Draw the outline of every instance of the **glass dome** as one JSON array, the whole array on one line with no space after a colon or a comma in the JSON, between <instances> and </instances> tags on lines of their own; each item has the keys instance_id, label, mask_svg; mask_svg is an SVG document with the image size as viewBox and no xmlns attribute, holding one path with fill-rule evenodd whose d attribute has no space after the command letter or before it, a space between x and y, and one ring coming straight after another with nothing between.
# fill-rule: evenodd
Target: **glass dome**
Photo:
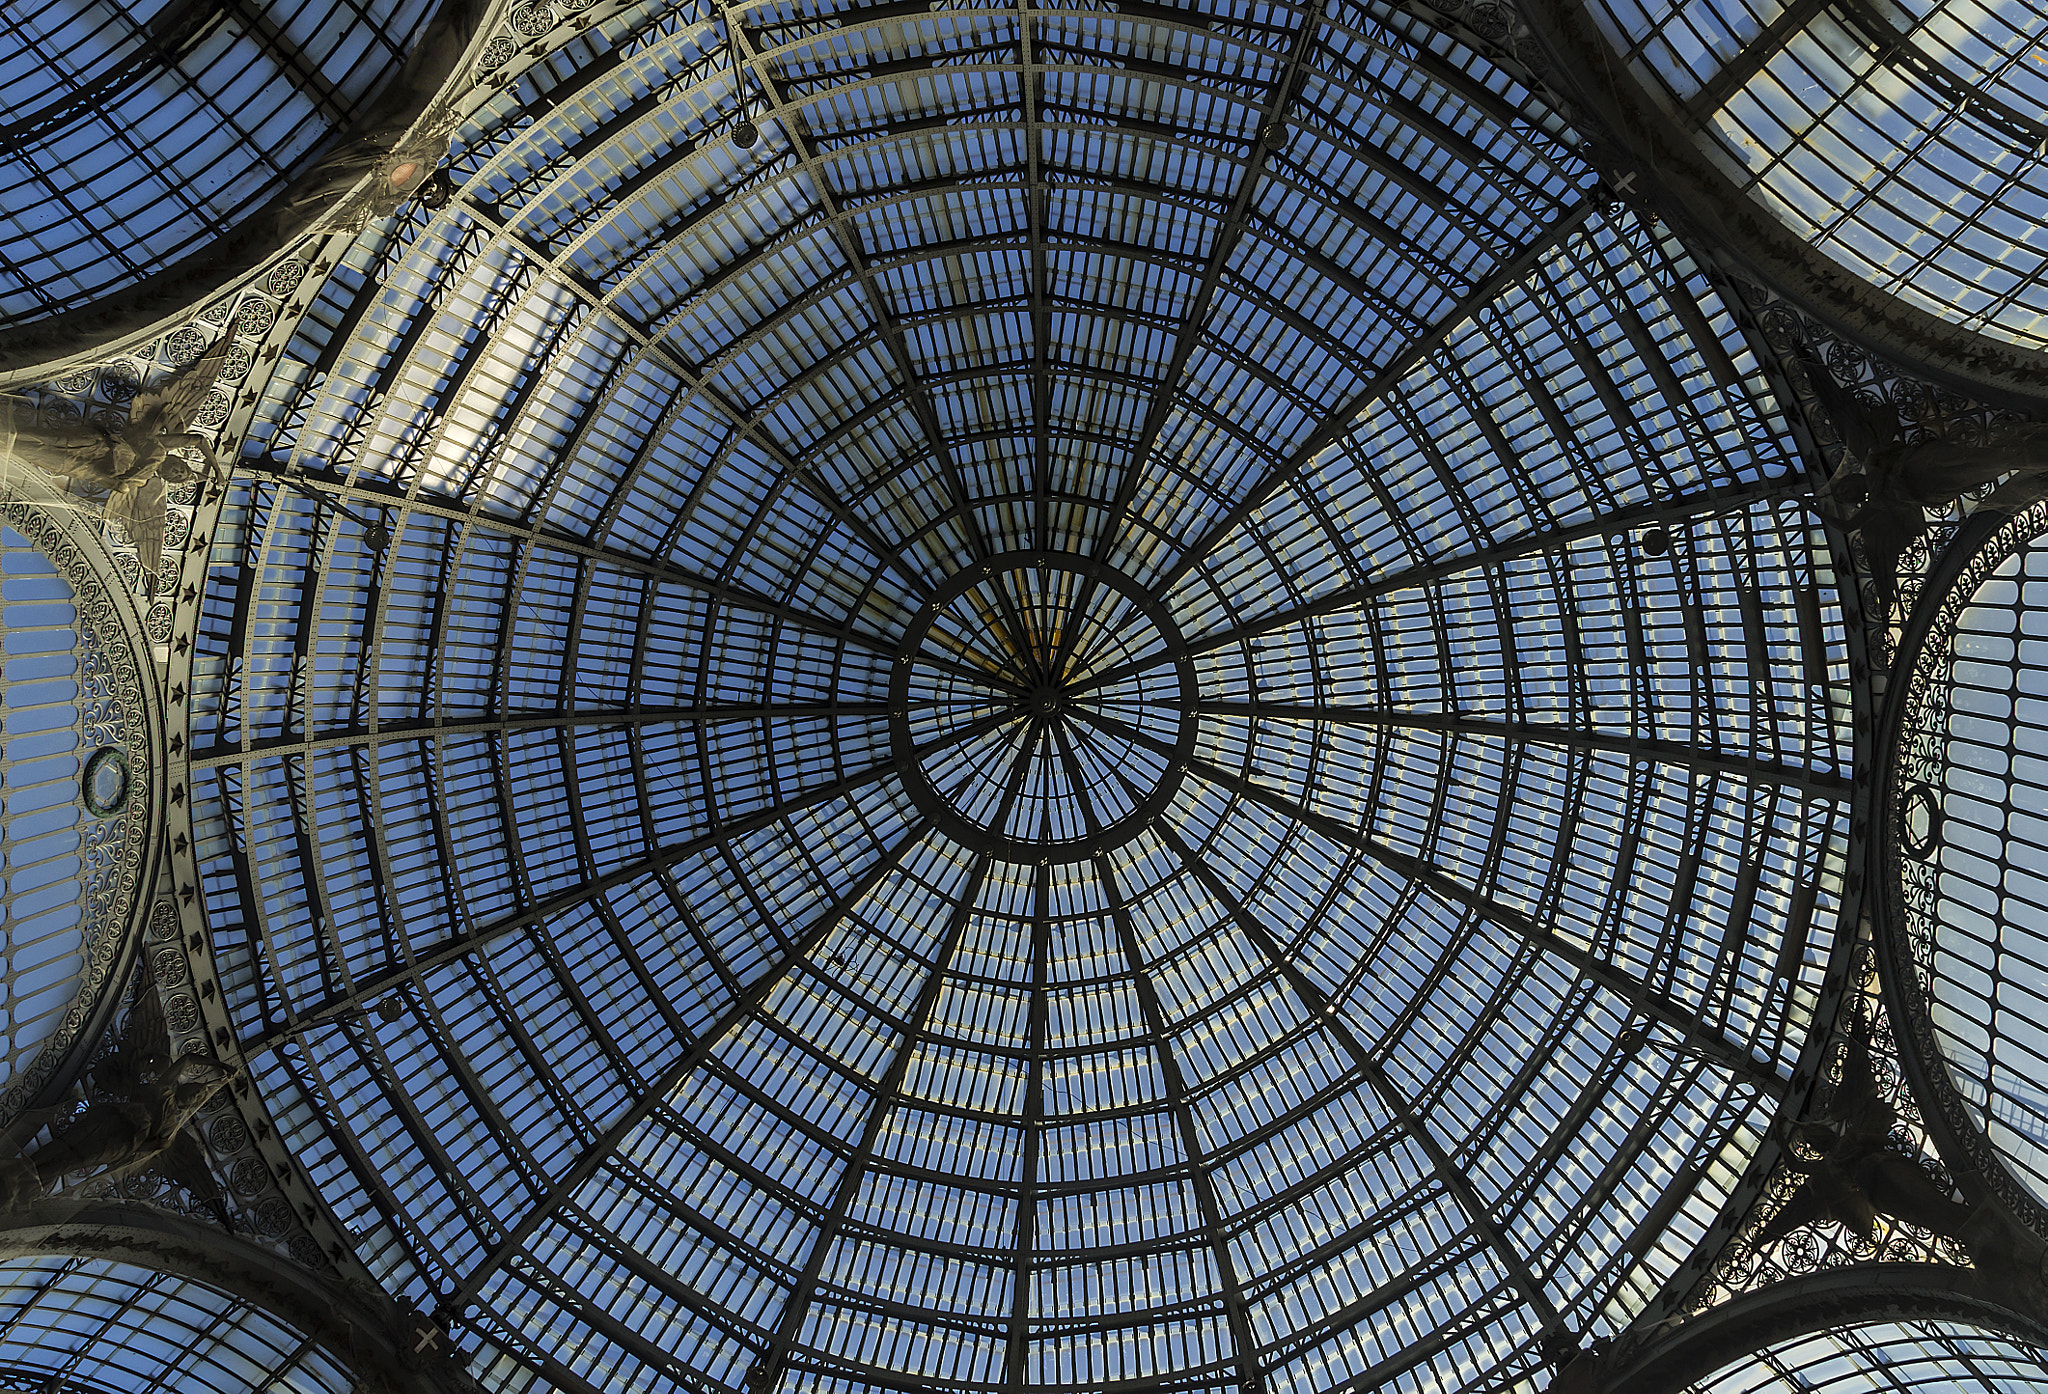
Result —
<instances>
[{"instance_id":1,"label":"glass dome","mask_svg":"<svg viewBox=\"0 0 2048 1394\"><path fill-rule=\"evenodd\" d=\"M1483 1390L1541 1378L1546 1334L1617 1331L1674 1275L1731 1202L1796 1072L1843 905L1853 710L1838 584L1768 383L1714 282L1662 226L1592 198L1596 177L1522 69L1391 4L1317 10L628 9L531 60L463 133L455 200L368 234L334 262L256 403L197 607L189 781L219 987L278 1125L380 1281L445 1320L495 1389Z\"/></svg>"},{"instance_id":2,"label":"glass dome","mask_svg":"<svg viewBox=\"0 0 2048 1394\"><path fill-rule=\"evenodd\" d=\"M1779 1342L1737 1361L1691 1387L1692 1394L2034 1394L2048 1385L2048 1350L2010 1335L1948 1320L1874 1321Z\"/></svg>"},{"instance_id":3,"label":"glass dome","mask_svg":"<svg viewBox=\"0 0 2048 1394\"><path fill-rule=\"evenodd\" d=\"M328 1352L292 1328L202 1283L113 1260L55 1255L0 1260L0 1389L39 1394L181 1394L202 1388L213 1394L353 1394L359 1387Z\"/></svg>"}]
</instances>

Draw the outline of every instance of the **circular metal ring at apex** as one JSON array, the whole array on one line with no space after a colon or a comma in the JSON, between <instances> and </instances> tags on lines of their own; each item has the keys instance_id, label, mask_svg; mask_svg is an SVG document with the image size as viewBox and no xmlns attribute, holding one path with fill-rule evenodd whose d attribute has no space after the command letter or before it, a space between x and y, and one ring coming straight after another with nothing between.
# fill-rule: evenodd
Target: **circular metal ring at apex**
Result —
<instances>
[{"instance_id":1,"label":"circular metal ring at apex","mask_svg":"<svg viewBox=\"0 0 2048 1394\"><path fill-rule=\"evenodd\" d=\"M1028 863L1074 862L1121 845L1158 817L1180 789L1196 735L1199 683L1175 621L1164 603L1114 567L1072 553L1034 550L1006 553L962 569L936 591L908 625L896 653L889 690L892 752L912 800L943 832L964 845ZM995 711L999 738L1010 744L999 760L1015 777L1001 807L1006 817L1043 745L1055 746L1065 767L1053 781L1069 792L1057 830L1048 812L1036 836L973 816L962 801L987 802L994 784L967 776L942 789L927 766L966 737L964 720L958 738L921 736L917 721L947 704L971 707L978 721ZM944 702L913 700L913 679L951 671L960 693ZM988 624L957 625L963 600L975 611L1001 611ZM1113 661L1090 665L1086 655L1105 646L1120 650ZM1099 777L1080 779L1083 754L1096 760ZM1058 621L1033 632L1024 610ZM1116 682L1083 681L1104 670L1118 674ZM1120 700L1113 694L1132 683L1143 690ZM1131 758L1107 759L1109 746L1120 746ZM1015 744L1019 722L1030 722L1021 748ZM1121 709L1116 715L1090 710L1102 706ZM1136 628L1144 642L1126 637ZM956 626L940 628L950 614Z\"/></svg>"}]
</instances>

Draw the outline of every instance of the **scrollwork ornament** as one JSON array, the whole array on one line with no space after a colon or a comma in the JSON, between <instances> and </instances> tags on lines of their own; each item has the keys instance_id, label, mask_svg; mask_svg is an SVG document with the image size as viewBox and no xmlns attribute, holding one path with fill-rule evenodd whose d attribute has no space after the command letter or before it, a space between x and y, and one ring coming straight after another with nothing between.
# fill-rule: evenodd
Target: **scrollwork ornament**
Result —
<instances>
[{"instance_id":1,"label":"scrollwork ornament","mask_svg":"<svg viewBox=\"0 0 2048 1394\"><path fill-rule=\"evenodd\" d=\"M269 294L279 297L287 296L301 284L305 277L307 269L305 262L294 259L289 259L280 263L269 272L263 283L263 287Z\"/></svg>"},{"instance_id":2,"label":"scrollwork ornament","mask_svg":"<svg viewBox=\"0 0 2048 1394\"><path fill-rule=\"evenodd\" d=\"M1499 5L1482 5L1474 6L1468 16L1468 24L1483 37L1496 43L1507 37L1512 28L1512 22L1508 12Z\"/></svg>"},{"instance_id":3,"label":"scrollwork ornament","mask_svg":"<svg viewBox=\"0 0 2048 1394\"><path fill-rule=\"evenodd\" d=\"M180 1035L186 1035L198 1029L200 1018L196 1002L189 994L173 993L166 995L166 1021L170 1030Z\"/></svg>"},{"instance_id":4,"label":"scrollwork ornament","mask_svg":"<svg viewBox=\"0 0 2048 1394\"><path fill-rule=\"evenodd\" d=\"M508 37L500 36L491 40L480 57L478 66L481 73L489 73L504 67L517 53L518 45Z\"/></svg>"},{"instance_id":5,"label":"scrollwork ornament","mask_svg":"<svg viewBox=\"0 0 2048 1394\"><path fill-rule=\"evenodd\" d=\"M1823 1071L1800 1123L1794 1123L1786 1151L1765 1180L1744 1224L1682 1302L1685 1310L1695 1314L1778 1281L1873 1261L1928 1262L1973 1266L1967 1247L1882 1207L1867 1233L1828 1205L1815 1205L1814 1177L1826 1170L1830 1145L1824 1135L1838 1123L1854 1127L1857 1115L1893 1118L1888 1141L1898 1156L1919 1167L1945 1196L1954 1192L1954 1180L1937 1157L1897 1054L1890 1014L1878 998L1875 946L1866 938L1857 947L1850 975L1855 983L1831 1031ZM1851 1085L1852 1060L1867 1065L1860 1085ZM1871 1094L1883 1101L1873 1115L1865 1111Z\"/></svg>"},{"instance_id":6,"label":"scrollwork ornament","mask_svg":"<svg viewBox=\"0 0 2048 1394\"><path fill-rule=\"evenodd\" d=\"M185 367L197 359L206 347L206 338L196 329L186 326L165 336L159 348L159 355L165 363L175 368Z\"/></svg>"}]
</instances>

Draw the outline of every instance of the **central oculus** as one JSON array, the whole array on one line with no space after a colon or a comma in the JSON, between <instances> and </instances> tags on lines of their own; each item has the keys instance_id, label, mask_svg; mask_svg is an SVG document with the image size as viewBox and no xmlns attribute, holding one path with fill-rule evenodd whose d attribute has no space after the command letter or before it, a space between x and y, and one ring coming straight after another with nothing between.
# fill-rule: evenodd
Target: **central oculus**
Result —
<instances>
[{"instance_id":1,"label":"central oculus","mask_svg":"<svg viewBox=\"0 0 2048 1394\"><path fill-rule=\"evenodd\" d=\"M1020 862L1077 861L1126 842L1160 815L1179 789L1196 730L1198 684L1168 607L1116 568L1066 552L1011 552L968 567L948 580L913 618L897 651L890 688L892 752L914 802L941 830L963 844Z\"/></svg>"}]
</instances>

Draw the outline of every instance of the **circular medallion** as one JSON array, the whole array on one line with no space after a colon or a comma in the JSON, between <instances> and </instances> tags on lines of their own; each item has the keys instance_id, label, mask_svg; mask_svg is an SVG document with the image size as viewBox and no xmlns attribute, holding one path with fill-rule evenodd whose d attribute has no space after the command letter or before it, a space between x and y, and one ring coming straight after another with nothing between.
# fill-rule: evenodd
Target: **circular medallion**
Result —
<instances>
[{"instance_id":1,"label":"circular medallion","mask_svg":"<svg viewBox=\"0 0 2048 1394\"><path fill-rule=\"evenodd\" d=\"M160 357L173 368L183 368L196 361L207 347L207 338L189 325L177 330L166 336L160 348Z\"/></svg>"},{"instance_id":2,"label":"circular medallion","mask_svg":"<svg viewBox=\"0 0 2048 1394\"><path fill-rule=\"evenodd\" d=\"M890 690L893 752L912 797L940 828L962 843L1025 862L1075 861L1122 844L1159 813L1178 791L1195 736L1198 683L1168 608L1118 570L1072 554L1035 551L1004 554L954 576L913 619L898 650Z\"/></svg>"},{"instance_id":3,"label":"circular medallion","mask_svg":"<svg viewBox=\"0 0 2048 1394\"><path fill-rule=\"evenodd\" d=\"M289 295L303 281L307 269L305 263L297 260L287 260L277 264L265 278L263 284L265 290L272 295L283 297Z\"/></svg>"},{"instance_id":4,"label":"circular medallion","mask_svg":"<svg viewBox=\"0 0 2048 1394\"><path fill-rule=\"evenodd\" d=\"M255 295L250 295L242 302L237 311L234 332L242 336L263 337L275 322L278 308L269 301Z\"/></svg>"},{"instance_id":5,"label":"circular medallion","mask_svg":"<svg viewBox=\"0 0 2048 1394\"><path fill-rule=\"evenodd\" d=\"M1939 800L1933 788L1924 782L1913 786L1902 799L1900 813L1900 836L1905 850L1916 859L1925 859L1933 850L1940 833L1942 813Z\"/></svg>"},{"instance_id":6,"label":"circular medallion","mask_svg":"<svg viewBox=\"0 0 2048 1394\"><path fill-rule=\"evenodd\" d=\"M87 759L82 780L83 798L88 811L96 817L105 818L116 816L125 809L130 781L128 762L123 752L113 747L101 747Z\"/></svg>"}]
</instances>

